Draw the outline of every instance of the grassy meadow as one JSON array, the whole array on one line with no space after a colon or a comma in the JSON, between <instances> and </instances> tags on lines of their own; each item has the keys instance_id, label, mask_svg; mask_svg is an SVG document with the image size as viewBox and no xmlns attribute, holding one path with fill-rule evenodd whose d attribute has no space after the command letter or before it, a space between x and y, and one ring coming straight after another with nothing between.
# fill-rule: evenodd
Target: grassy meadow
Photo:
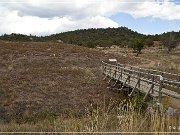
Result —
<instances>
[{"instance_id":1,"label":"grassy meadow","mask_svg":"<svg viewBox=\"0 0 180 135\"><path fill-rule=\"evenodd\" d=\"M107 83L102 80L104 76L102 75L101 68L101 61L106 61L110 58L116 58L120 63L143 67L156 69L175 73L179 72L180 63L179 59L180 55L180 50L178 49L168 54L165 50L153 48L144 49L141 54L137 57L132 53L132 50L125 48L103 49L94 49L68 44L47 42L47 43L26 42L22 43L14 42L0 42L0 72L1 76L0 81L0 132L154 132L153 134L159 134L155 132L179 132L180 130L180 119L179 114L173 115L167 114L165 110L169 106L177 108L179 107L179 101L171 99L164 100L162 112L159 112L156 107L149 107L137 99L129 99L122 93L118 94L111 90L107 89Z\"/></svg>"}]
</instances>

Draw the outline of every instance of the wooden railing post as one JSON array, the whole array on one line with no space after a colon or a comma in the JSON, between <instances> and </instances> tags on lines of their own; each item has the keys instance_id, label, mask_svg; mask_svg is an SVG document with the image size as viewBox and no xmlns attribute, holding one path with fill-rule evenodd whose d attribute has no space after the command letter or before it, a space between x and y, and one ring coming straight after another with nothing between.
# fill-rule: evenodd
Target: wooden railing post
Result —
<instances>
[{"instance_id":1,"label":"wooden railing post","mask_svg":"<svg viewBox=\"0 0 180 135\"><path fill-rule=\"evenodd\" d=\"M152 93L154 93L154 74L152 77Z\"/></svg>"},{"instance_id":2,"label":"wooden railing post","mask_svg":"<svg viewBox=\"0 0 180 135\"><path fill-rule=\"evenodd\" d=\"M111 65L109 65L109 74L111 77L112 72L111 74Z\"/></svg>"},{"instance_id":3,"label":"wooden railing post","mask_svg":"<svg viewBox=\"0 0 180 135\"><path fill-rule=\"evenodd\" d=\"M123 67L121 67L121 74L120 72L121 76L121 81L122 79L123 71Z\"/></svg>"},{"instance_id":4,"label":"wooden railing post","mask_svg":"<svg viewBox=\"0 0 180 135\"><path fill-rule=\"evenodd\" d=\"M180 76L178 76L178 82L180 82ZM179 83L178 89L180 92L180 85Z\"/></svg>"},{"instance_id":5,"label":"wooden railing post","mask_svg":"<svg viewBox=\"0 0 180 135\"><path fill-rule=\"evenodd\" d=\"M160 74L159 87L159 101L157 102L161 103L162 96L162 92L161 91L163 87L163 78Z\"/></svg>"},{"instance_id":6,"label":"wooden railing post","mask_svg":"<svg viewBox=\"0 0 180 135\"><path fill-rule=\"evenodd\" d=\"M141 81L139 80L138 87L140 88L140 85L141 85ZM141 73L140 72L138 73L139 78L141 78ZM139 70L138 70L139 71Z\"/></svg>"},{"instance_id":7,"label":"wooden railing post","mask_svg":"<svg viewBox=\"0 0 180 135\"><path fill-rule=\"evenodd\" d=\"M133 71L129 71L129 74L128 79L129 77L128 83L130 83L130 79L132 72ZM132 70L132 67L130 67L130 70Z\"/></svg>"},{"instance_id":8,"label":"wooden railing post","mask_svg":"<svg viewBox=\"0 0 180 135\"><path fill-rule=\"evenodd\" d=\"M116 78L117 77L118 65L116 65L115 72L114 78L115 77Z\"/></svg>"},{"instance_id":9,"label":"wooden railing post","mask_svg":"<svg viewBox=\"0 0 180 135\"><path fill-rule=\"evenodd\" d=\"M121 68L119 64L118 65L118 74L120 79L121 74L121 72L120 74Z\"/></svg>"},{"instance_id":10,"label":"wooden railing post","mask_svg":"<svg viewBox=\"0 0 180 135\"><path fill-rule=\"evenodd\" d=\"M161 76L164 77L164 73L162 71Z\"/></svg>"}]
</instances>

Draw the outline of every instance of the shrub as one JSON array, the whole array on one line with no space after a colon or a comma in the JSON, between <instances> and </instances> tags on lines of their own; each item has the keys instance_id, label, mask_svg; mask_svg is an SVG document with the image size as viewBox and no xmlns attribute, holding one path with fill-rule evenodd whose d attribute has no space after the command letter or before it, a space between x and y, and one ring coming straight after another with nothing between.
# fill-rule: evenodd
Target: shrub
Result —
<instances>
[{"instance_id":1,"label":"shrub","mask_svg":"<svg viewBox=\"0 0 180 135\"><path fill-rule=\"evenodd\" d=\"M136 38L130 41L130 45L129 46L134 50L132 51L138 54L135 56L138 56L141 52L144 47L144 43L142 39Z\"/></svg>"}]
</instances>

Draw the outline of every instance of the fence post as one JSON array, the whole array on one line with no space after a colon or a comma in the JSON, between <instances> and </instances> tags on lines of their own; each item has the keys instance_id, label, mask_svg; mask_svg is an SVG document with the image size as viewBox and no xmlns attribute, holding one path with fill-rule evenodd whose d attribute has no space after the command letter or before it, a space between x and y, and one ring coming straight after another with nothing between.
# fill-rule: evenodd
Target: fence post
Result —
<instances>
[{"instance_id":1,"label":"fence post","mask_svg":"<svg viewBox=\"0 0 180 135\"><path fill-rule=\"evenodd\" d=\"M180 82L180 76L178 76L178 82ZM178 89L180 92L180 85L179 83Z\"/></svg>"},{"instance_id":2,"label":"fence post","mask_svg":"<svg viewBox=\"0 0 180 135\"><path fill-rule=\"evenodd\" d=\"M121 69L121 80L122 80L123 68L122 66Z\"/></svg>"},{"instance_id":3,"label":"fence post","mask_svg":"<svg viewBox=\"0 0 180 135\"><path fill-rule=\"evenodd\" d=\"M111 65L109 65L109 75L111 78Z\"/></svg>"},{"instance_id":4,"label":"fence post","mask_svg":"<svg viewBox=\"0 0 180 135\"><path fill-rule=\"evenodd\" d=\"M152 95L154 92L154 74L152 77Z\"/></svg>"},{"instance_id":5,"label":"fence post","mask_svg":"<svg viewBox=\"0 0 180 135\"><path fill-rule=\"evenodd\" d=\"M163 78L160 74L159 87L159 101L157 102L161 103L162 95L161 91L163 87Z\"/></svg>"},{"instance_id":6,"label":"fence post","mask_svg":"<svg viewBox=\"0 0 180 135\"><path fill-rule=\"evenodd\" d=\"M117 73L119 77L121 73L119 72L121 67L120 66L118 62L118 72Z\"/></svg>"},{"instance_id":7,"label":"fence post","mask_svg":"<svg viewBox=\"0 0 180 135\"><path fill-rule=\"evenodd\" d=\"M138 77L141 78L141 74L138 68ZM141 80L140 78L138 85L139 89L141 84Z\"/></svg>"},{"instance_id":8,"label":"fence post","mask_svg":"<svg viewBox=\"0 0 180 135\"><path fill-rule=\"evenodd\" d=\"M161 106L162 95L161 91L163 87L163 78L160 74L159 76L160 77L159 84L159 96L158 100L157 105L158 112L161 112L161 107L160 104Z\"/></svg>"},{"instance_id":9,"label":"fence post","mask_svg":"<svg viewBox=\"0 0 180 135\"><path fill-rule=\"evenodd\" d=\"M132 71L129 71L129 77L128 75L129 78L128 83L130 83L130 76L131 78ZM130 67L130 70L132 70L132 67Z\"/></svg>"},{"instance_id":10,"label":"fence post","mask_svg":"<svg viewBox=\"0 0 180 135\"><path fill-rule=\"evenodd\" d=\"M118 66L117 64L116 66L114 76L116 80L117 75L118 67Z\"/></svg>"}]
</instances>

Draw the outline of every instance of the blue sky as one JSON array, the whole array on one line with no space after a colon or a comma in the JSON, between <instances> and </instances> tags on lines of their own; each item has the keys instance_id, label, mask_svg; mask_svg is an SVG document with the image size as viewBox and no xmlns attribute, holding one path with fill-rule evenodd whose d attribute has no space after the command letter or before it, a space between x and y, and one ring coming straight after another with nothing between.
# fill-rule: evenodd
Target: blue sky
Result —
<instances>
[{"instance_id":1,"label":"blue sky","mask_svg":"<svg viewBox=\"0 0 180 135\"><path fill-rule=\"evenodd\" d=\"M180 18L176 19L177 18L170 20L166 18L162 19L164 18L152 17L153 16L142 17L136 18L132 16L133 15L126 13L122 12L111 16L110 18L116 22L121 26L125 26L135 31L145 34L157 34L169 31L180 31ZM180 5L180 0L172 0L168 2L174 3L176 5ZM158 1L162 1L162 5L164 1L165 0L156 0ZM168 15L171 16L173 16L173 14ZM176 14L180 14L180 11L179 13Z\"/></svg>"},{"instance_id":2,"label":"blue sky","mask_svg":"<svg viewBox=\"0 0 180 135\"><path fill-rule=\"evenodd\" d=\"M177 4L180 4L180 0L175 0L173 1Z\"/></svg>"},{"instance_id":3,"label":"blue sky","mask_svg":"<svg viewBox=\"0 0 180 135\"><path fill-rule=\"evenodd\" d=\"M179 31L180 29L180 20L169 20L156 18L150 17L135 18L130 15L131 14L123 13L119 13L109 17L116 22L121 26L124 26L129 28L135 31L145 34L157 34L165 32L174 30L175 31Z\"/></svg>"}]
</instances>

